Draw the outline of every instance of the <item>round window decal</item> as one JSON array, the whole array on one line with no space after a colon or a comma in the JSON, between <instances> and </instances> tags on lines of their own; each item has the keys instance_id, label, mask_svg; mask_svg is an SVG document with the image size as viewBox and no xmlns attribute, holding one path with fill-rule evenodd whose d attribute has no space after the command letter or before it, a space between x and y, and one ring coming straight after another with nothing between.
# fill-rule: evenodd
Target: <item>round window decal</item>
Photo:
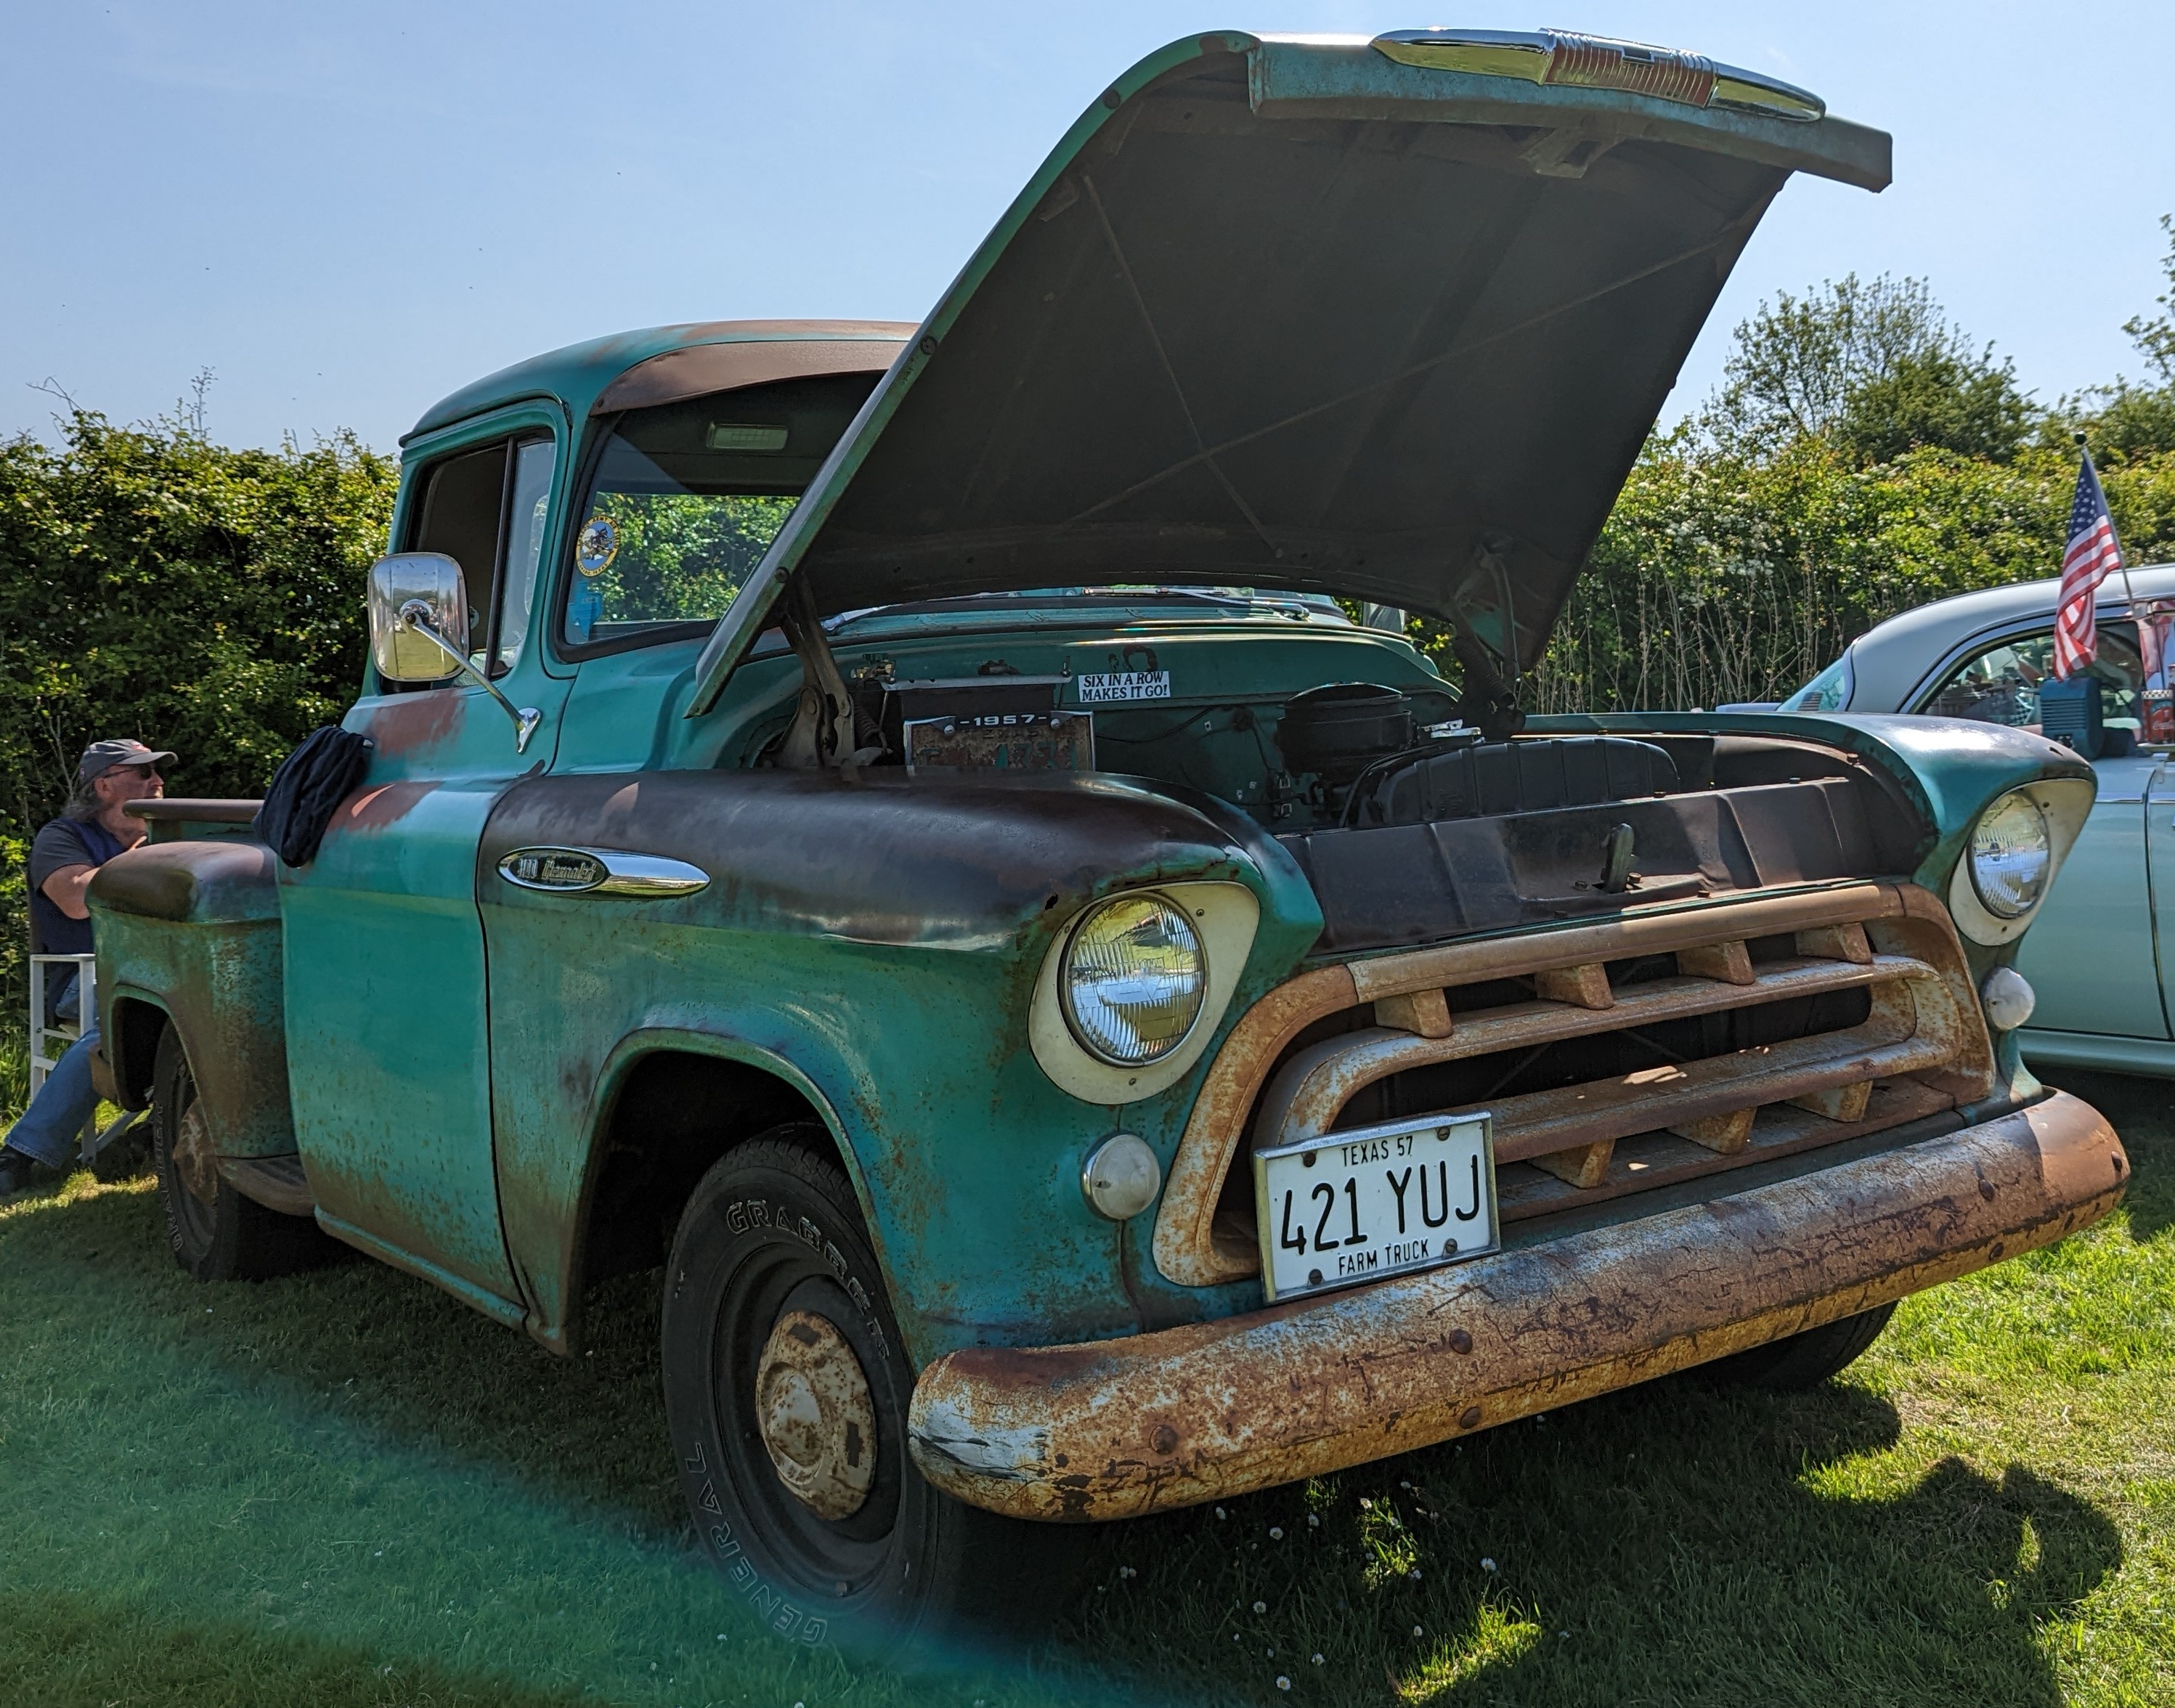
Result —
<instances>
[{"instance_id":1,"label":"round window decal","mask_svg":"<svg viewBox=\"0 0 2175 1708\"><path fill-rule=\"evenodd\" d=\"M620 544L617 530L610 518L595 515L583 523L577 540L577 567L583 575L591 577L602 574L615 560Z\"/></svg>"}]
</instances>

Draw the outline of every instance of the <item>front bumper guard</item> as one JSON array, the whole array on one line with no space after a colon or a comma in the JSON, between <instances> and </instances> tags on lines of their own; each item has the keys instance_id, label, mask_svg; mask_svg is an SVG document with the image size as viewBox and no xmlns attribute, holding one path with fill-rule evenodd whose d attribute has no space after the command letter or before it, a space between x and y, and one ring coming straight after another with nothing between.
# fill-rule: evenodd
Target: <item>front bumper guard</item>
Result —
<instances>
[{"instance_id":1,"label":"front bumper guard","mask_svg":"<svg viewBox=\"0 0 2175 1708\"><path fill-rule=\"evenodd\" d=\"M968 1347L936 1360L919 1376L909 1413L910 1452L927 1480L964 1502L1020 1518L1082 1521L1129 1517L1259 1489L1386 1457L1646 1380L1870 1309L2053 1241L2101 1217L2118 1202L2129 1177L2126 1155L2108 1122L2080 1099L2056 1092L2035 1106L1961 1130L1711 1201L1328 1296L1109 1342L1038 1348Z\"/></svg>"}]
</instances>

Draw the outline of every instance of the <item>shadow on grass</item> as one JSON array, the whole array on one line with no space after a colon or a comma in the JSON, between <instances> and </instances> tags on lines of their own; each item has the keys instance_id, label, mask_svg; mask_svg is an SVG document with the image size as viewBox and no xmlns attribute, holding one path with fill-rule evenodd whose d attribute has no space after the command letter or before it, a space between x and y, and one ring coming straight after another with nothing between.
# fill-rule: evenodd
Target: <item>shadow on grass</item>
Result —
<instances>
[{"instance_id":1,"label":"shadow on grass","mask_svg":"<svg viewBox=\"0 0 2175 1708\"><path fill-rule=\"evenodd\" d=\"M2175 1224L2175 1081L2050 1068L2042 1078L2087 1101L2106 1115L2123 1141L2134 1170L2124 1202L2134 1238L2143 1242Z\"/></svg>"},{"instance_id":2,"label":"shadow on grass","mask_svg":"<svg viewBox=\"0 0 2175 1708\"><path fill-rule=\"evenodd\" d=\"M1904 1492L1858 1499L1821 1491L1820 1472L1895 1446L1901 1425L1887 1401L1850 1385L1785 1396L1716 1386L1692 1375L1295 1488L1114 1529L1096 1538L1101 1587L1066 1639L1079 1659L1126 1657L1144 1678L1190 1677L1207 1693L1319 1703L1378 1699L1386 1682L1407 1700L1549 1704L1621 1701L2056 1705L2062 1694L2035 1638L2040 1623L2068 1614L2123 1562L2120 1536L2104 1515L2018 1465L1991 1477L1953 1457L1932 1465Z\"/></svg>"},{"instance_id":3,"label":"shadow on grass","mask_svg":"<svg viewBox=\"0 0 2175 1708\"><path fill-rule=\"evenodd\" d=\"M1304 1486L1053 1540L1093 1554L1092 1587L1017 1681L1029 1696L1136 1692L1196 1701L1381 1702L1386 1684L1410 1700L1471 1701L2055 1704L2060 1694L2036 1637L2122 1564L2118 1533L2101 1512L2015 1464L1994 1475L1952 1458L1921 1470L1906 1488L1842 1474L1894 1449L1901 1427L1888 1402L1855 1385L1784 1396L1713 1385L1695 1374ZM660 1416L654 1275L616 1282L599 1300L594 1355L561 1361L414 1279L361 1261L262 1286L193 1287L166 1256L155 1196L137 1190L62 1204L0 1223L0 1277L18 1303L100 1341L106 1373L159 1359L188 1362L311 1428L382 1445L367 1477L393 1482L448 1462L553 1509L583 1512L640 1548L675 1553L686 1529ZM244 1624L235 1640L261 1645L267 1667L293 1668L292 1700L558 1702L453 1669L382 1697L355 1694L345 1651ZM144 1676L184 1683L227 1638L193 1639L142 1613ZM98 1613L61 1598L39 1643L58 1665ZM245 1523L222 1543L237 1570L300 1545L268 1531L259 1553ZM464 1521L452 1505L412 1537L421 1554L454 1538ZM2165 1148L2140 1147L2137 1198L2163 1191ZM225 1700L162 1681L155 1700ZM117 1414L132 1430L171 1426L140 1407ZM398 1593L391 1563L361 1593ZM180 1542L162 1569L186 1575L193 1560Z\"/></svg>"}]
</instances>

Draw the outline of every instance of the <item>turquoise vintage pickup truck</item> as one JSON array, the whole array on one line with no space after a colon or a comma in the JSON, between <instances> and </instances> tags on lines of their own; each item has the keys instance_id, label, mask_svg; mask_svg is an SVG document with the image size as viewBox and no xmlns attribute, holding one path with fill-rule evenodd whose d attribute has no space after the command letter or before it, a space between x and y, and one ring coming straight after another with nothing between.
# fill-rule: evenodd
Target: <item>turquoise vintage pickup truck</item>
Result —
<instances>
[{"instance_id":1,"label":"turquoise vintage pickup truck","mask_svg":"<svg viewBox=\"0 0 2175 1708\"><path fill-rule=\"evenodd\" d=\"M2015 1044L2032 998L2010 962L2093 800L2090 767L2031 733L1928 718L1674 714L1528 718L1519 702L1580 567L1735 258L1792 172L1881 187L1890 143L1790 87L1690 55L1565 34L1433 30L1357 38L1207 34L1125 72L1072 127L925 323L682 324L578 344L486 377L429 409L405 441L393 551L370 575L371 664L344 727L372 742L366 776L299 866L250 836L248 804L148 803L155 836L92 885L108 1083L152 1123L176 1256L205 1280L270 1274L330 1234L567 1353L599 1277L659 1274L665 1416L695 1528L732 1590L789 1640L939 1619L1066 1553L1045 1521L1127 1519L1398 1453L1709 1360L1775 1383L1819 1381L1863 1349L1899 1297L2058 1239L2118 1201L2128 1164L2106 1121L2027 1072ZM1443 668L1408 641L1408 613L1440 625Z\"/></svg>"}]
</instances>

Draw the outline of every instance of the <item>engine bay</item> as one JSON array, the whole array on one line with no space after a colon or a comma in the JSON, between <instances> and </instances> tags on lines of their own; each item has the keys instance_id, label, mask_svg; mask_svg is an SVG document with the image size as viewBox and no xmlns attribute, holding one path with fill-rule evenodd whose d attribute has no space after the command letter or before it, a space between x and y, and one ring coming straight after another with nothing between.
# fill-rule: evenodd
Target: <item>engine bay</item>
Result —
<instances>
[{"instance_id":1,"label":"engine bay","mask_svg":"<svg viewBox=\"0 0 2175 1708\"><path fill-rule=\"evenodd\" d=\"M1917 816L1886 780L1847 753L1800 739L1745 735L1526 733L1492 740L1458 720L1448 687L1344 681L1289 694L1082 704L1090 678L1018 672L999 659L973 676L911 678L866 670L852 682L857 757L927 778L1098 771L1197 791L1236 805L1275 838L1304 872L1326 914L1321 952L1348 953L1609 913L1644 903L1910 870L1920 831ZM1169 674L1135 670L1125 680L1158 686Z\"/></svg>"}]
</instances>

